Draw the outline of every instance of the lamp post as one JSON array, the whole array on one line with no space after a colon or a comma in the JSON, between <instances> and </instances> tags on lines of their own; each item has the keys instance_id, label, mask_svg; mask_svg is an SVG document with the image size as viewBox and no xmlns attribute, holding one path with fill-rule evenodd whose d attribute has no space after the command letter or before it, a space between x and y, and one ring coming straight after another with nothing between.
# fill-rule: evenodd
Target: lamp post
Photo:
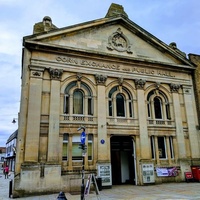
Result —
<instances>
[{"instance_id":1,"label":"lamp post","mask_svg":"<svg viewBox=\"0 0 200 200\"><path fill-rule=\"evenodd\" d=\"M85 132L85 128L86 127L82 126L77 129L78 131L82 130L81 137L81 144L79 144L79 148L82 149L82 176L81 191L81 200L82 200L86 199L84 197L84 188L85 190L84 183L84 173L85 157L85 151L87 148L87 146L85 144L86 133Z\"/></svg>"}]
</instances>

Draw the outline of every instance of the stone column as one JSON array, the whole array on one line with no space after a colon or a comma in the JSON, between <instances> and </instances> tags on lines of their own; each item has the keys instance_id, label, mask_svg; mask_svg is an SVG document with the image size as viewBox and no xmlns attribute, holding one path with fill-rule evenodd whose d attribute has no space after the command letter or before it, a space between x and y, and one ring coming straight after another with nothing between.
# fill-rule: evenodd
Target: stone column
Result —
<instances>
[{"instance_id":1,"label":"stone column","mask_svg":"<svg viewBox=\"0 0 200 200\"><path fill-rule=\"evenodd\" d=\"M30 74L29 95L28 100L27 125L26 134L25 153L25 157L24 161L27 162L38 162L39 148L40 127L41 106L42 98L42 83L43 73L44 69L40 69L36 68L30 66Z\"/></svg>"},{"instance_id":2,"label":"stone column","mask_svg":"<svg viewBox=\"0 0 200 200\"><path fill-rule=\"evenodd\" d=\"M146 81L141 79L137 79L135 80L135 84L137 91L137 96L138 114L139 122L140 140L140 145L141 159L149 159L151 158L150 151L150 144L148 135L147 124L147 120L146 107L144 95L144 86L146 82Z\"/></svg>"},{"instance_id":3,"label":"stone column","mask_svg":"<svg viewBox=\"0 0 200 200\"><path fill-rule=\"evenodd\" d=\"M188 130L189 139L191 154L192 158L198 158L200 157L199 152L198 138L197 123L197 116L194 109L196 108L195 105L195 100L196 99L192 98L192 89L189 87L183 86L183 92L185 105L186 115Z\"/></svg>"},{"instance_id":4,"label":"stone column","mask_svg":"<svg viewBox=\"0 0 200 200\"><path fill-rule=\"evenodd\" d=\"M170 84L170 87L172 94L173 99L174 113L176 128L176 135L177 139L178 149L179 158L185 158L186 156L186 150L184 137L183 126L182 122L181 109L180 104L178 90L179 92L180 85L174 84Z\"/></svg>"},{"instance_id":5,"label":"stone column","mask_svg":"<svg viewBox=\"0 0 200 200\"><path fill-rule=\"evenodd\" d=\"M98 162L107 161L111 159L108 156L107 150L106 152L105 149L107 149L109 141L107 139L107 133L106 116L107 116L106 111L106 105L107 105L105 93L105 85L104 85L107 79L107 76L97 74L95 77L96 78L97 88L97 113L98 119L97 117L98 129L98 141L97 145L98 151Z\"/></svg>"},{"instance_id":6,"label":"stone column","mask_svg":"<svg viewBox=\"0 0 200 200\"><path fill-rule=\"evenodd\" d=\"M51 163L58 163L60 159L61 152L59 152L60 148L57 146L62 144L59 143L59 126L60 106L60 81L63 71L63 70L54 69L50 68L49 70L51 81L51 85L50 104L49 121L49 125L48 144L48 150L47 161Z\"/></svg>"}]
</instances>

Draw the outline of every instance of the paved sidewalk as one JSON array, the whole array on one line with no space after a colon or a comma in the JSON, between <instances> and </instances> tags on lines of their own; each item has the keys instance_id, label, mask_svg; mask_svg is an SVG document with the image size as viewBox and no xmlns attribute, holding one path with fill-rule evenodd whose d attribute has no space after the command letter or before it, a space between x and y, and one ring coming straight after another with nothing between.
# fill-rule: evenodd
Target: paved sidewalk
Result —
<instances>
[{"instance_id":1,"label":"paved sidewalk","mask_svg":"<svg viewBox=\"0 0 200 200\"><path fill-rule=\"evenodd\" d=\"M96 199L105 200L200 200L200 183L196 182L192 182L188 183L182 182L184 183L168 183L157 185L142 186L126 185L114 186L110 189L103 189L100 193L99 199L93 191L84 199L89 200L98 200ZM4 178L3 174L0 173L0 200L9 200L9 183L12 178L13 180L13 175L11 175L8 180ZM59 194L53 194L51 195L46 195L30 197L18 198L15 200L56 200ZM67 200L80 200L80 195L72 195L68 193L65 193Z\"/></svg>"}]
</instances>

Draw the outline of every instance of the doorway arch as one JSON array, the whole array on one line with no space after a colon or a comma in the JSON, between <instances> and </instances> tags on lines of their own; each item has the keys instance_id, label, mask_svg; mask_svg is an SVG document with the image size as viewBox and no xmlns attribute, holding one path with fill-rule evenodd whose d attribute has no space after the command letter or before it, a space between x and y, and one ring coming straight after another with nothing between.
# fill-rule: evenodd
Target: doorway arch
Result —
<instances>
[{"instance_id":1,"label":"doorway arch","mask_svg":"<svg viewBox=\"0 0 200 200\"><path fill-rule=\"evenodd\" d=\"M112 136L110 139L111 154L111 158L112 178L112 184L114 185L127 184L136 184L135 178L136 176L135 160L134 159L135 151L133 138L130 136Z\"/></svg>"}]
</instances>

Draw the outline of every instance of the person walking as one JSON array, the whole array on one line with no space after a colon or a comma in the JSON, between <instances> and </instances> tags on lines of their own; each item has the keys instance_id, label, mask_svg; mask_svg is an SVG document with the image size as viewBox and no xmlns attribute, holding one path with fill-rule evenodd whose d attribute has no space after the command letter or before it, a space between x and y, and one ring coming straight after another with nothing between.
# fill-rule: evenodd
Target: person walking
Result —
<instances>
[{"instance_id":1,"label":"person walking","mask_svg":"<svg viewBox=\"0 0 200 200\"><path fill-rule=\"evenodd\" d=\"M7 178L8 180L9 168L7 164L4 169L5 179Z\"/></svg>"}]
</instances>

